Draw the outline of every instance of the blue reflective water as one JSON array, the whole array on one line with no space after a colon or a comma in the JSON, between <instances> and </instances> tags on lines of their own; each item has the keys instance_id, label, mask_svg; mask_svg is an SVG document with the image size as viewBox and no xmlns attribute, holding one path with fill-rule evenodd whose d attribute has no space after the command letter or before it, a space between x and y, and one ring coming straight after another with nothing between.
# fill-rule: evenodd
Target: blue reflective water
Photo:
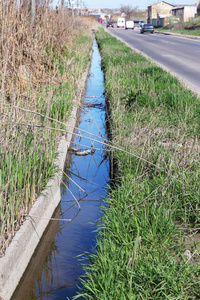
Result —
<instances>
[{"instance_id":1,"label":"blue reflective water","mask_svg":"<svg viewBox=\"0 0 200 300\"><path fill-rule=\"evenodd\" d=\"M78 292L79 278L84 272L81 265L83 261L77 256L86 252L90 252L95 245L96 233L96 222L100 216L100 211L99 206L102 200L106 196L107 190L105 187L109 180L109 160L103 144L99 144L97 141L104 141L100 137L106 138L105 119L104 75L101 69L101 59L97 45L94 39L93 48L93 54L90 75L87 82L84 100L80 109L77 127L71 147L76 147L80 149L84 149L92 147L96 150L94 154L81 157L69 152L66 162L65 171L61 188L62 196L60 205L55 216L61 221L52 221L46 234L41 242L21 284L13 298L14 299L60 299L58 300L70 299ZM71 222L65 220L72 219Z\"/></svg>"}]
</instances>

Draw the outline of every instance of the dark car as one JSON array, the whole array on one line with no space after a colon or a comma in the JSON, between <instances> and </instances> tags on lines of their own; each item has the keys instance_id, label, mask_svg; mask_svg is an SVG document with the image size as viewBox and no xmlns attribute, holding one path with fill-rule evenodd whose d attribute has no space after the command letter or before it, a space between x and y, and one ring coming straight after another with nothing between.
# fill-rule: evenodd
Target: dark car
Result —
<instances>
[{"instance_id":1,"label":"dark car","mask_svg":"<svg viewBox=\"0 0 200 300\"><path fill-rule=\"evenodd\" d=\"M145 32L149 32L153 34L154 32L154 26L151 24L145 23L141 25L140 33L143 34Z\"/></svg>"},{"instance_id":2,"label":"dark car","mask_svg":"<svg viewBox=\"0 0 200 300\"><path fill-rule=\"evenodd\" d=\"M106 25L106 27L114 27L114 25L112 21L108 21Z\"/></svg>"}]
</instances>

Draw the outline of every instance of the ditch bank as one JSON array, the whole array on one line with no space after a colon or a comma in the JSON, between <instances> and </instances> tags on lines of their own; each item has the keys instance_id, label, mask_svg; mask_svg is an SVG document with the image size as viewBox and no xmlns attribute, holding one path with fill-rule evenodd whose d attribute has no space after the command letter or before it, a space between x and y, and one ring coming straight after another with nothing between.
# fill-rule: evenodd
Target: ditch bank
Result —
<instances>
[{"instance_id":1,"label":"ditch bank","mask_svg":"<svg viewBox=\"0 0 200 300\"><path fill-rule=\"evenodd\" d=\"M0 260L0 300L9 300L17 287L28 265L30 260L42 237L60 201L61 197L60 187L62 174L58 173L47 183L47 187L41 194L36 201L22 226L17 232L8 248L7 248L4 256ZM73 135L73 131L76 121L78 108L84 92L86 83L90 68L90 62L87 68L83 74L78 86L80 93L79 99L73 100L73 108L69 120L66 124L66 128L69 128L69 132L61 137L57 152L58 156L55 162L59 169L63 171L67 153Z\"/></svg>"}]
</instances>

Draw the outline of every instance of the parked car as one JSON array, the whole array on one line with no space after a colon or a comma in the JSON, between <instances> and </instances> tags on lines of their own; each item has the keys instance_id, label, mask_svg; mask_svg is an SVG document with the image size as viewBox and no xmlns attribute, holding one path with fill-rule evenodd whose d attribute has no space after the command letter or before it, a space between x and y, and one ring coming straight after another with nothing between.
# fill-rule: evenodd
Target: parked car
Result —
<instances>
[{"instance_id":1,"label":"parked car","mask_svg":"<svg viewBox=\"0 0 200 300\"><path fill-rule=\"evenodd\" d=\"M145 25L145 21L140 21L139 25L140 23L140 26L141 28L144 23Z\"/></svg>"},{"instance_id":2,"label":"parked car","mask_svg":"<svg viewBox=\"0 0 200 300\"><path fill-rule=\"evenodd\" d=\"M114 25L112 21L108 21L106 25L106 27L114 27Z\"/></svg>"},{"instance_id":3,"label":"parked car","mask_svg":"<svg viewBox=\"0 0 200 300\"><path fill-rule=\"evenodd\" d=\"M126 21L125 26L126 31L128 29L134 29L134 22L132 21Z\"/></svg>"},{"instance_id":4,"label":"parked car","mask_svg":"<svg viewBox=\"0 0 200 300\"><path fill-rule=\"evenodd\" d=\"M141 25L140 33L143 34L145 32L149 32L153 34L154 32L154 26L153 25L148 23L145 23Z\"/></svg>"},{"instance_id":5,"label":"parked car","mask_svg":"<svg viewBox=\"0 0 200 300\"><path fill-rule=\"evenodd\" d=\"M145 23L144 21L140 20L134 20L134 26L137 27L141 27L141 25Z\"/></svg>"}]
</instances>

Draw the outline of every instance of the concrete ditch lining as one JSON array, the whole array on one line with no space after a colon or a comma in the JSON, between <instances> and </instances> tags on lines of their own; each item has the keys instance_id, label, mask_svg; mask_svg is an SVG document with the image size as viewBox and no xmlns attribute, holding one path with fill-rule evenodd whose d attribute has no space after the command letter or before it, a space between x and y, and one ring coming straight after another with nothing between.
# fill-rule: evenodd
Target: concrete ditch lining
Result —
<instances>
[{"instance_id":1,"label":"concrete ditch lining","mask_svg":"<svg viewBox=\"0 0 200 300\"><path fill-rule=\"evenodd\" d=\"M53 179L49 180L47 187L38 198L31 209L24 223L14 236L12 241L6 251L4 256L0 260L0 300L10 300L20 281L46 229L52 216L60 202L61 197L60 186L62 174L57 172ZM70 128L70 133L62 136L58 148L58 157L55 163L61 171L63 171L67 153L73 134L73 128L75 127L77 111L78 111L78 103L82 98L90 68L90 63L89 63L78 85L79 92L79 99L73 101L73 108L69 120L66 124L66 128Z\"/></svg>"}]
</instances>

